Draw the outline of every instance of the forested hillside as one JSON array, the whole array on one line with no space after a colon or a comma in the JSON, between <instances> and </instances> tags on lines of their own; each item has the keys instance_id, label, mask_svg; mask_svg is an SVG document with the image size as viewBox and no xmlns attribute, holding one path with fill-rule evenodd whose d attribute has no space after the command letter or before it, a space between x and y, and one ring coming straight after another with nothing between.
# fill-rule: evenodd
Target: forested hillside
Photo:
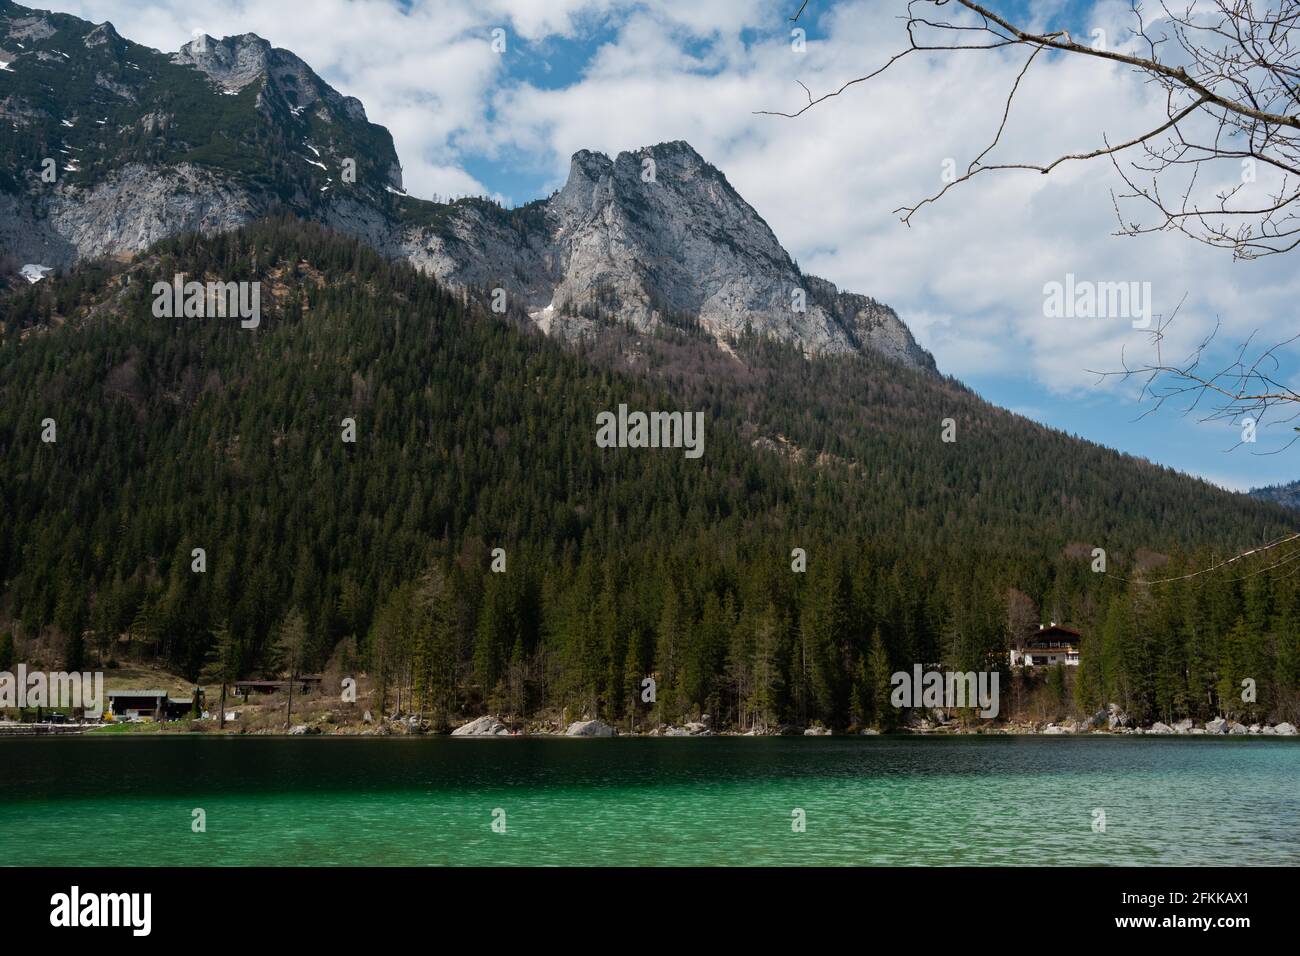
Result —
<instances>
[{"instance_id":1,"label":"forested hillside","mask_svg":"<svg viewBox=\"0 0 1300 956\"><path fill-rule=\"evenodd\" d=\"M1260 500L1274 502L1294 510L1300 510L1300 480L1287 484L1263 487L1251 490L1248 494Z\"/></svg>"},{"instance_id":2,"label":"forested hillside","mask_svg":"<svg viewBox=\"0 0 1300 956\"><path fill-rule=\"evenodd\" d=\"M70 666L128 656L156 658L191 676L228 645L232 672L247 676L319 667L338 654L377 676L388 699L443 721L487 708L524 714L562 705L611 720L676 718L703 711L730 722L889 723L888 674L917 662L963 668L1004 667L1008 629L1051 617L1085 631L1080 705L1117 701L1138 718L1212 715L1295 717L1300 676L1300 577L1239 571L1153 587L1136 579L1169 577L1288 531L1287 512L1041 427L986 404L962 386L867 355L812 358L764 341L735 341L733 359L685 327L654 337L621 329L575 352L537 334L521 317L483 315L412 269L315 226L284 219L221 236L172 238L127 264L93 264L6 296L0 359L0 627L22 648L60 646ZM175 274L262 282L262 324L249 331L233 319L155 319L150 286ZM629 408L705 412L705 455L695 461L671 449L600 449L593 440L597 412ZM654 712L639 700L641 679L654 673L659 687ZM1258 702L1246 706L1234 690L1247 675L1259 682ZM1090 569L1096 547L1107 550L1107 574ZM793 548L807 552L807 573L792 571ZM493 548L505 549L505 573L491 571ZM42 441L44 419L54 419L57 441ZM205 549L206 570L193 571L193 548ZM343 441L344 419L355 420L356 442Z\"/></svg>"}]
</instances>

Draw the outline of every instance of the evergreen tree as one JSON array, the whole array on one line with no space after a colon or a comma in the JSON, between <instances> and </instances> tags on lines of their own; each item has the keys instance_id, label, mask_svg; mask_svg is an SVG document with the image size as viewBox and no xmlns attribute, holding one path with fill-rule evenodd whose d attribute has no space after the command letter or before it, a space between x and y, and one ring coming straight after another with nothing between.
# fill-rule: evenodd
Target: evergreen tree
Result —
<instances>
[{"instance_id":1,"label":"evergreen tree","mask_svg":"<svg viewBox=\"0 0 1300 956\"><path fill-rule=\"evenodd\" d=\"M219 727L224 728L225 724L227 689L228 685L238 680L239 656L239 647L227 623L222 621L211 631L212 639L200 678L203 683L220 682L219 709Z\"/></svg>"}]
</instances>

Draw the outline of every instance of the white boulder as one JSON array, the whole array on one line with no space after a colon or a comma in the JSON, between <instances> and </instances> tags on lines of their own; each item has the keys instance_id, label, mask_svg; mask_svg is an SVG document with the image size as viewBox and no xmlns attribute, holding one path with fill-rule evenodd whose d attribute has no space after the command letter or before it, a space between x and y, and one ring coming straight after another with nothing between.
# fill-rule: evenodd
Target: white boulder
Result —
<instances>
[{"instance_id":1,"label":"white boulder","mask_svg":"<svg viewBox=\"0 0 1300 956\"><path fill-rule=\"evenodd\" d=\"M566 736L589 737L611 737L616 734L612 727L600 720L589 720L587 721L576 721L570 724L566 731Z\"/></svg>"},{"instance_id":2,"label":"white boulder","mask_svg":"<svg viewBox=\"0 0 1300 956\"><path fill-rule=\"evenodd\" d=\"M1122 711L1117 704L1109 704L1109 713L1107 718L1108 728L1113 731L1132 728L1135 723L1131 717Z\"/></svg>"},{"instance_id":3,"label":"white boulder","mask_svg":"<svg viewBox=\"0 0 1300 956\"><path fill-rule=\"evenodd\" d=\"M476 737L510 735L510 729L496 717L491 715L486 715L466 723L453 730L451 736L462 737Z\"/></svg>"}]
</instances>

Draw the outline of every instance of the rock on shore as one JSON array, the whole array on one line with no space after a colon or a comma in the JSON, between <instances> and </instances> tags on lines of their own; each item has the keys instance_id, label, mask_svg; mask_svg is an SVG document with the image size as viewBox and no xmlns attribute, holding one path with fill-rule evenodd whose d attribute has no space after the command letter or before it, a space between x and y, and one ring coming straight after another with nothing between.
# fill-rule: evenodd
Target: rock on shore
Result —
<instances>
[{"instance_id":1,"label":"rock on shore","mask_svg":"<svg viewBox=\"0 0 1300 956\"><path fill-rule=\"evenodd\" d=\"M1111 703L1108 707L1107 725L1110 730L1116 730L1134 728L1136 725L1135 721L1120 708L1117 704Z\"/></svg>"},{"instance_id":2,"label":"rock on shore","mask_svg":"<svg viewBox=\"0 0 1300 956\"><path fill-rule=\"evenodd\" d=\"M510 729L496 717L491 715L486 715L467 723L453 730L451 736L464 737L476 737L510 735Z\"/></svg>"},{"instance_id":3,"label":"rock on shore","mask_svg":"<svg viewBox=\"0 0 1300 956\"><path fill-rule=\"evenodd\" d=\"M570 724L566 731L566 736L587 737L611 737L615 735L614 728L600 720L589 720L587 721L576 721Z\"/></svg>"},{"instance_id":4,"label":"rock on shore","mask_svg":"<svg viewBox=\"0 0 1300 956\"><path fill-rule=\"evenodd\" d=\"M690 736L713 736L714 733L709 724L702 722L687 722L683 727L669 726L662 728L660 735L669 737Z\"/></svg>"}]
</instances>

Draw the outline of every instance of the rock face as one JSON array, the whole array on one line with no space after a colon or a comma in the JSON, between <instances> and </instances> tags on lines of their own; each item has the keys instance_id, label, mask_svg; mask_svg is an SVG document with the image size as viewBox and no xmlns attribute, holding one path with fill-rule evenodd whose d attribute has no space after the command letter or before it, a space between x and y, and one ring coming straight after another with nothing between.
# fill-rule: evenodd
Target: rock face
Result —
<instances>
[{"instance_id":1,"label":"rock face","mask_svg":"<svg viewBox=\"0 0 1300 956\"><path fill-rule=\"evenodd\" d=\"M1154 734L1175 734L1175 729L1171 726L1162 722L1156 721L1158 722L1153 723L1148 732Z\"/></svg>"},{"instance_id":2,"label":"rock face","mask_svg":"<svg viewBox=\"0 0 1300 956\"><path fill-rule=\"evenodd\" d=\"M933 366L892 311L867 297L841 293L830 282L801 274L764 221L732 188L725 178L684 142L673 142L610 158L583 152L574 157L568 184L550 203L555 207L558 240L569 249L566 272L549 305L570 311L612 289L618 317L646 327L673 315L697 318L703 328L719 338L753 330L819 353L871 349L916 366ZM655 181L645 183L639 174L648 160L655 164Z\"/></svg>"},{"instance_id":3,"label":"rock face","mask_svg":"<svg viewBox=\"0 0 1300 956\"><path fill-rule=\"evenodd\" d=\"M489 714L469 722L452 731L451 736L456 737L477 737L510 735L510 729L497 718Z\"/></svg>"},{"instance_id":4,"label":"rock face","mask_svg":"<svg viewBox=\"0 0 1300 956\"><path fill-rule=\"evenodd\" d=\"M1207 722L1205 729L1208 734L1225 734L1229 732L1229 726L1228 722L1225 718L1219 717Z\"/></svg>"},{"instance_id":5,"label":"rock face","mask_svg":"<svg viewBox=\"0 0 1300 956\"><path fill-rule=\"evenodd\" d=\"M589 737L611 737L615 735L614 729L600 720L590 720L586 721L576 721L570 724L566 731L566 736Z\"/></svg>"},{"instance_id":6,"label":"rock face","mask_svg":"<svg viewBox=\"0 0 1300 956\"><path fill-rule=\"evenodd\" d=\"M620 321L647 330L662 324L695 324L719 340L752 332L800 345L809 353L876 352L908 366L933 370L935 365L892 310L868 297L839 291L831 282L801 273L759 214L742 199L722 174L686 143L678 140L610 157L585 150L573 155L567 184L554 196L508 215L480 204L457 204L439 229L407 232L395 251L455 286L504 289L546 332L576 340L601 322Z\"/></svg>"},{"instance_id":7,"label":"rock face","mask_svg":"<svg viewBox=\"0 0 1300 956\"><path fill-rule=\"evenodd\" d=\"M31 10L0 0L0 48L17 47L19 69L0 72L0 121L21 135L0 143L0 168L16 172L0 174L0 251L61 268L86 258L134 253L176 232L229 230L280 209L323 220L333 190L341 188L344 159L355 160L357 175L348 195L373 206L401 187L400 165L387 130L369 123L359 101L335 92L300 59L254 35L195 39L170 57L120 37L110 24L93 25L74 17Z\"/></svg>"},{"instance_id":8,"label":"rock face","mask_svg":"<svg viewBox=\"0 0 1300 956\"><path fill-rule=\"evenodd\" d=\"M704 721L688 722L683 727L669 726L663 729L662 736L713 736L713 732L708 722Z\"/></svg>"},{"instance_id":9,"label":"rock face","mask_svg":"<svg viewBox=\"0 0 1300 956\"><path fill-rule=\"evenodd\" d=\"M296 56L253 34L192 40L171 57L121 38L108 23L96 26L71 16L34 11L0 0L0 48L17 51L13 70L0 71L0 121L23 134L0 146L0 175L0 253L58 268L92 257L135 253L174 233L227 231L274 212L287 211L346 232L465 291L504 290L509 305L530 316L543 331L572 341L610 323L698 328L719 342L751 332L795 345L808 354L871 353L932 373L935 363L888 306L801 271L760 216L717 170L684 141L668 142L611 157L584 149L573 155L566 185L553 196L511 211L475 198L444 204L409 198L402 190L401 168L388 131L369 122L361 103L334 90ZM21 152L46 141L60 166L53 182L41 178L43 157Z\"/></svg>"},{"instance_id":10,"label":"rock face","mask_svg":"<svg viewBox=\"0 0 1300 956\"><path fill-rule=\"evenodd\" d=\"M1284 722L1276 725L1273 729L1275 735L1293 736L1297 734L1297 728L1292 724L1288 722Z\"/></svg>"},{"instance_id":11,"label":"rock face","mask_svg":"<svg viewBox=\"0 0 1300 956\"><path fill-rule=\"evenodd\" d=\"M267 206L237 182L186 162L163 170L132 163L111 172L105 179L84 190L67 184L54 187L31 208L22 208L10 197L0 197L0 241L21 258L67 265L77 260L142 249L179 231L215 232L236 228L265 213Z\"/></svg>"}]
</instances>

